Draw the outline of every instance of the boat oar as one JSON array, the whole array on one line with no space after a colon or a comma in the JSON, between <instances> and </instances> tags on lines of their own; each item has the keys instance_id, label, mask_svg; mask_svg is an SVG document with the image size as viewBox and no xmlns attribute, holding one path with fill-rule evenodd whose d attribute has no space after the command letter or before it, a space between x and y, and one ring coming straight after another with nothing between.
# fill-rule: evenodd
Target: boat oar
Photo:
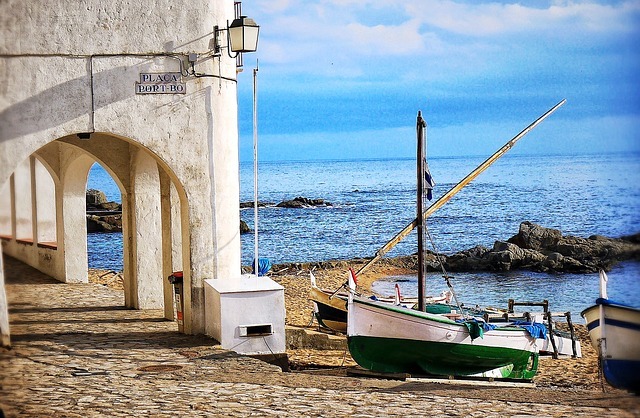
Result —
<instances>
[{"instance_id":1,"label":"boat oar","mask_svg":"<svg viewBox=\"0 0 640 418\"><path fill-rule=\"evenodd\" d=\"M423 213L424 218L428 217L445 204L456 194L514 146L516 142L523 137L566 102L565 98L524 129L470 173L457 184L426 209ZM364 265L357 271L356 276L360 275L395 246L411 232L418 225L418 219L416 218L382 247L376 252L375 256Z\"/></svg>"}]
</instances>

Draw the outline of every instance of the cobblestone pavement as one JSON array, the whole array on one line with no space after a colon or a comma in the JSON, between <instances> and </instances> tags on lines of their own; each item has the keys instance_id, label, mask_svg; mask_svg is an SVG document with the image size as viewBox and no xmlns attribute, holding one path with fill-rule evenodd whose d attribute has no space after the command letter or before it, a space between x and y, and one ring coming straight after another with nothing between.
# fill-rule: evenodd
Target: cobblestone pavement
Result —
<instances>
[{"instance_id":1,"label":"cobblestone pavement","mask_svg":"<svg viewBox=\"0 0 640 418\"><path fill-rule=\"evenodd\" d=\"M264 362L223 350L210 338L178 334L176 323L163 320L161 311L136 311L123 308L123 292L92 284L63 284L5 256L5 267L13 346L11 350L0 349L0 405L6 416L88 417L101 416L140 416L169 417L214 416L437 416L586 416L640 416L640 400L624 392L601 392L560 389L453 386L435 383L407 382L295 372L288 373Z\"/></svg>"}]
</instances>

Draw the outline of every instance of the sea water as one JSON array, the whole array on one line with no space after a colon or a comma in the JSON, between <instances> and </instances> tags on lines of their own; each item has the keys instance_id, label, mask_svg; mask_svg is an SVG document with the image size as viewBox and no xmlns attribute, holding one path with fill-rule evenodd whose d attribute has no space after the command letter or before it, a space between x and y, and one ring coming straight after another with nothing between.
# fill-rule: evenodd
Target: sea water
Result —
<instances>
[{"instance_id":1,"label":"sea water","mask_svg":"<svg viewBox=\"0 0 640 418\"><path fill-rule=\"evenodd\" d=\"M574 322L585 323L579 313L593 304L599 295L599 277L597 273L589 274L554 274L525 271L509 271L497 273L478 272L474 273L458 273L448 274L455 293L461 303L467 306L492 307L506 309L510 298L520 302L537 302L548 301L550 312L570 312ZM622 262L607 273L609 278L607 288L609 299L640 308L640 262ZM381 295L393 295L395 291L395 284L399 284L401 295L415 297L417 293L417 276L395 276L378 281L372 286L372 290ZM437 295L448 288L441 272L432 271L427 273L425 286L429 295ZM517 311L542 312L542 307L516 307Z\"/></svg>"},{"instance_id":2,"label":"sea water","mask_svg":"<svg viewBox=\"0 0 640 418\"><path fill-rule=\"evenodd\" d=\"M595 234L617 237L640 232L640 154L610 155L542 156L505 155L427 220L427 226L438 251L449 254L478 245L491 247L496 240L505 240L517 233L521 222L531 221L545 227L558 229L565 235L588 237ZM325 199L332 206L297 209L266 207L259 210L259 256L268 258L274 263L314 261L372 256L378 249L415 218L416 182L415 160L411 159L277 162L260 162L258 172L260 201L274 204L300 196L315 199ZM547 274L527 272L511 272L503 274L456 275L456 290L472 302L504 306L509 298L549 299L552 309L577 309L566 304L584 307L597 296L598 275ZM486 157L433 158L428 161L435 183L433 203L482 162ZM122 234L89 234L89 265L97 268L122 269ZM617 283L628 283L619 298L640 306L639 263L630 262L610 272L612 289L616 289ZM118 189L103 169L97 165L91 169L88 187L104 190L109 200L121 201ZM253 201L253 162L240 165L240 201ZM405 255L416 252L416 236L414 231L390 252L389 256ZM241 235L243 265L249 265L254 256L254 233ZM399 278L405 294L415 294L415 278ZM253 229L254 218L253 209L241 210L241 218ZM389 294L382 281L376 289ZM577 302L570 301L576 294L585 294ZM617 299L617 289L609 295ZM563 292L568 298L557 299Z\"/></svg>"},{"instance_id":3,"label":"sea water","mask_svg":"<svg viewBox=\"0 0 640 418\"><path fill-rule=\"evenodd\" d=\"M640 232L640 155L527 157L508 155L499 160L427 220L427 225L439 252L451 253L480 245L491 247L496 240L504 240L516 234L522 221L531 221L546 227L560 229L563 234L585 237L595 234L616 237ZM276 203L299 196L326 199L333 206L302 209L292 209L269 207L259 210L259 253L276 263L333 259L346 259L371 255L416 217L416 186L415 161L399 160L263 163L259 167L259 201ZM428 162L436 183L433 201L450 189L485 159L479 158L435 158ZM253 168L250 163L241 165L241 201L253 201ZM416 252L415 232L398 245L389 255L411 254ZM253 233L242 236L243 262L249 264L253 254ZM253 209L244 209L240 214L253 230Z\"/></svg>"}]
</instances>

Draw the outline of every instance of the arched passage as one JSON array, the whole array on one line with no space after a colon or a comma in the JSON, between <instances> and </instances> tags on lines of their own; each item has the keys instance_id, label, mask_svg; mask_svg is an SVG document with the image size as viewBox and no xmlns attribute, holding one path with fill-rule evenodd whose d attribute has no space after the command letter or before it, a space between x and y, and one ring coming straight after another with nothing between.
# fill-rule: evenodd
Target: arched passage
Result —
<instances>
[{"instance_id":1,"label":"arched passage","mask_svg":"<svg viewBox=\"0 0 640 418\"><path fill-rule=\"evenodd\" d=\"M183 235L183 223L188 223L188 210L184 190L166 164L148 150L131 140L108 134L93 134L91 140L81 140L75 135L64 137L50 143L35 152L27 161L38 160L37 169L28 169L29 164L19 166L20 183L32 185L22 203L31 201L30 208L56 208L44 220L50 230L54 224L56 242L50 244L48 250L50 254L43 257L36 245L25 245L34 239L19 239L16 233L17 221L15 204L1 206L3 230L7 230L7 223L11 225L12 234L7 252L65 282L88 282L86 210L86 189L89 170L98 161L112 177L120 190L122 198L123 236L123 275L125 291L125 306L138 309L164 309L166 318L173 318L172 288L166 278L173 271L180 270L185 272L185 288L189 289L189 266L183 265L183 260L189 260L189 248ZM38 188L35 179L48 177L55 190ZM17 200L14 181L9 189L9 203ZM34 223L34 214L19 221L28 226ZM190 292L185 292L185 315L189 310ZM40 234L34 226L31 232L49 237L44 231ZM41 260L45 258L52 261L46 267ZM29 232L29 228L23 225L22 230Z\"/></svg>"}]
</instances>

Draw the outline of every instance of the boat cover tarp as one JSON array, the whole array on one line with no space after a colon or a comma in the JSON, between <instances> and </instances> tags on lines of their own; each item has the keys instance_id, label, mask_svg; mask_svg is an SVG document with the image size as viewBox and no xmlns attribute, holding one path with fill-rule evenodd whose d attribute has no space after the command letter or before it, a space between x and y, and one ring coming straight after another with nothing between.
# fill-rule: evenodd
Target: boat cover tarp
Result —
<instances>
[{"instance_id":1,"label":"boat cover tarp","mask_svg":"<svg viewBox=\"0 0 640 418\"><path fill-rule=\"evenodd\" d=\"M547 333L547 328L544 324L540 323L524 321L515 321L513 325L526 329L533 338L546 339Z\"/></svg>"},{"instance_id":2,"label":"boat cover tarp","mask_svg":"<svg viewBox=\"0 0 640 418\"><path fill-rule=\"evenodd\" d=\"M483 338L484 332L486 332L496 328L496 325L486 323L485 321L479 320L476 318L469 318L455 321L466 326L472 339L472 340L478 338L478 337Z\"/></svg>"},{"instance_id":3,"label":"boat cover tarp","mask_svg":"<svg viewBox=\"0 0 640 418\"><path fill-rule=\"evenodd\" d=\"M437 303L432 303L434 304L427 304L425 308L425 309L427 313L437 314L441 314L450 313L452 310L451 306L449 305Z\"/></svg>"},{"instance_id":4,"label":"boat cover tarp","mask_svg":"<svg viewBox=\"0 0 640 418\"><path fill-rule=\"evenodd\" d=\"M496 328L496 325L490 324L476 318L469 318L467 319L463 319L456 321L465 325L467 328L472 339L481 338L483 337L484 333ZM534 338L546 339L547 333L547 329L545 325L541 323L522 321L516 321L507 326L515 326L523 328Z\"/></svg>"}]
</instances>

